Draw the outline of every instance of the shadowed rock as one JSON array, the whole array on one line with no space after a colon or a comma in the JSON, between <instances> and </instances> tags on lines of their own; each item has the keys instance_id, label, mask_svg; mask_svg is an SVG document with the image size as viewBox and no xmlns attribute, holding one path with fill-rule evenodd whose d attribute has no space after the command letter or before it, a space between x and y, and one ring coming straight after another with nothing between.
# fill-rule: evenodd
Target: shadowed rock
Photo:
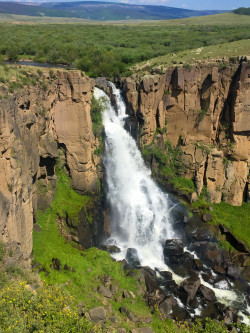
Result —
<instances>
[{"instance_id":1,"label":"shadowed rock","mask_svg":"<svg viewBox=\"0 0 250 333\"><path fill-rule=\"evenodd\" d=\"M207 300L213 302L217 301L216 300L215 292L211 289L201 284L198 290L198 294L205 298Z\"/></svg>"},{"instance_id":2,"label":"shadowed rock","mask_svg":"<svg viewBox=\"0 0 250 333\"><path fill-rule=\"evenodd\" d=\"M167 258L173 256L179 256L183 255L184 252L183 247L182 241L179 239L170 239L166 240L164 248L164 256Z\"/></svg>"},{"instance_id":3,"label":"shadowed rock","mask_svg":"<svg viewBox=\"0 0 250 333\"><path fill-rule=\"evenodd\" d=\"M194 275L184 280L181 285L180 292L180 297L184 304L189 304L190 300L194 299L195 296L201 283L199 277L196 275Z\"/></svg>"},{"instance_id":4,"label":"shadowed rock","mask_svg":"<svg viewBox=\"0 0 250 333\"><path fill-rule=\"evenodd\" d=\"M52 264L49 266L53 269L59 271L61 271L61 263L59 259L57 258L52 258Z\"/></svg>"},{"instance_id":5,"label":"shadowed rock","mask_svg":"<svg viewBox=\"0 0 250 333\"><path fill-rule=\"evenodd\" d=\"M137 251L135 248L128 248L127 251L126 256L126 260L129 266L133 267L140 266L140 263Z\"/></svg>"},{"instance_id":6,"label":"shadowed rock","mask_svg":"<svg viewBox=\"0 0 250 333\"><path fill-rule=\"evenodd\" d=\"M176 299L172 296L168 296L159 306L159 309L164 319L166 319L171 311L173 307L173 306L177 305L177 303Z\"/></svg>"}]
</instances>

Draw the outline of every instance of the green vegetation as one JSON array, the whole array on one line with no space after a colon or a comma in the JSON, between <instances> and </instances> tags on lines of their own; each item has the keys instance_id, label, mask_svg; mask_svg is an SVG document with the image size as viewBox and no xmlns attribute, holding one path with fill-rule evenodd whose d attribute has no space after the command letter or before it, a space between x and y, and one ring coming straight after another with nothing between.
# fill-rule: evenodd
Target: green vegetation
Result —
<instances>
[{"instance_id":1,"label":"green vegetation","mask_svg":"<svg viewBox=\"0 0 250 333\"><path fill-rule=\"evenodd\" d=\"M250 7L244 8L246 7L241 7L237 9L236 8L233 12L236 14L243 15L250 15Z\"/></svg>"},{"instance_id":2,"label":"green vegetation","mask_svg":"<svg viewBox=\"0 0 250 333\"><path fill-rule=\"evenodd\" d=\"M20 68L16 66L14 66L4 65L0 64L0 88L3 87L7 87L8 92L12 93L21 89L26 86L34 86L37 84L44 88L45 80L44 76L43 74L39 74L34 68Z\"/></svg>"},{"instance_id":3,"label":"green vegetation","mask_svg":"<svg viewBox=\"0 0 250 333\"><path fill-rule=\"evenodd\" d=\"M16 281L14 280L8 283L1 289L0 310L0 315L1 329L4 332L21 332L25 333L38 332L73 332L93 332L93 325L84 317L79 317L78 311L74 304L73 296L70 296L60 288L44 285L35 290L32 290L28 283L19 279Z\"/></svg>"},{"instance_id":4,"label":"green vegetation","mask_svg":"<svg viewBox=\"0 0 250 333\"><path fill-rule=\"evenodd\" d=\"M103 305L103 296L97 292L97 287L101 285L105 276L110 276L113 280L113 284L119 287L119 301L111 301L112 308L121 321L121 326L131 328L132 323L125 323L125 318L120 314L119 309L121 306L125 306L141 319L150 316L150 310L147 306L143 297L138 294L138 282L132 277L126 276L122 264L114 261L107 252L93 248L83 251L79 251L74 245L67 242L60 233L56 221L56 213L62 214L65 210L69 215L74 216L83 202L78 203L74 202L80 199L76 193L73 197L73 192L65 194L65 186L61 185L60 174L59 177L56 195L51 207L44 213L38 211L37 218L37 222L41 229L39 232L34 231L34 245L33 250L34 262L39 262L45 270L40 273L42 279L51 285L56 287L59 284L64 292L69 293L74 296L75 305L80 302L84 302L87 310L94 306ZM58 271L51 268L52 258L58 258L62 264L62 268L66 264L74 268L75 272L63 269ZM155 315L152 327L157 327L158 332L165 332L165 324ZM135 296L135 298L121 298L122 290L130 290ZM57 306L58 315L63 312ZM174 326L170 321L168 328ZM177 332L173 329L172 332ZM111 323L107 322L107 325Z\"/></svg>"},{"instance_id":5,"label":"green vegetation","mask_svg":"<svg viewBox=\"0 0 250 333\"><path fill-rule=\"evenodd\" d=\"M163 65L164 67L173 66L173 64L187 64L191 65L197 63L197 61L204 61L212 59L221 59L224 57L228 57L228 60L233 62L234 64L236 59L235 57L250 54L250 39L233 42L218 44L211 46L197 48L190 50L182 51L157 57L149 60L147 64L149 63L151 68L155 66L159 66ZM219 64L221 70L226 68L225 64L222 60ZM146 64L144 62L136 67L142 68Z\"/></svg>"},{"instance_id":6,"label":"green vegetation","mask_svg":"<svg viewBox=\"0 0 250 333\"><path fill-rule=\"evenodd\" d=\"M77 193L71 188L70 183L70 179L65 173L63 169L59 169L61 170L57 170L57 177L58 177L55 197L50 209L46 211L45 215L48 215L48 218L55 219L57 215L62 218L65 218L67 214L74 226L79 223L78 219L78 215L81 209L85 208L87 214L87 208L92 202L92 198L86 195L82 196ZM38 212L38 216L43 217L42 213ZM90 221L91 219L90 215L89 217Z\"/></svg>"},{"instance_id":7,"label":"green vegetation","mask_svg":"<svg viewBox=\"0 0 250 333\"><path fill-rule=\"evenodd\" d=\"M91 109L92 126L94 135L99 139L99 144L98 148L94 151L94 154L99 156L101 155L104 148L104 143L102 135L104 135L103 134L102 114L105 109L107 102L107 98L103 97L98 100L93 96L92 100Z\"/></svg>"},{"instance_id":8,"label":"green vegetation","mask_svg":"<svg viewBox=\"0 0 250 333\"><path fill-rule=\"evenodd\" d=\"M232 205L222 202L218 204L213 204L213 210L212 214L213 218L212 223L217 224L221 224L228 228L234 235L242 241L250 248L250 233L249 224L250 208L249 204L243 202L242 206L238 207L230 206Z\"/></svg>"},{"instance_id":9,"label":"green vegetation","mask_svg":"<svg viewBox=\"0 0 250 333\"><path fill-rule=\"evenodd\" d=\"M58 25L54 24L46 25L30 25L0 24L1 33L0 38L0 54L6 58L23 58L43 62L71 64L84 71L91 76L114 76L127 73L131 65L157 57L162 56L169 58L169 62L162 61L163 65L179 61L179 55L172 56L178 52L182 52L181 56L185 58L184 54L191 59L196 57L196 52L187 52L187 50L207 47L209 45L217 51L225 43L241 40L245 42L245 48L233 52L234 46L232 46L232 54L245 54L249 48L246 40L250 38L250 21L243 24L239 18L238 23L221 25L218 19L214 25L209 24L187 25L166 22L156 23L112 25L108 24L98 25L92 24L86 25ZM204 57L203 48L198 56ZM207 49L208 57L214 56ZM156 64L162 60L157 58ZM226 55L231 52L227 51Z\"/></svg>"},{"instance_id":10,"label":"green vegetation","mask_svg":"<svg viewBox=\"0 0 250 333\"><path fill-rule=\"evenodd\" d=\"M209 212L209 208L211 205L210 201L210 197L207 189L206 186L203 186L201 194L199 196L197 201L192 203L191 205L193 210L197 210L201 212L201 213L205 213Z\"/></svg>"},{"instance_id":11,"label":"green vegetation","mask_svg":"<svg viewBox=\"0 0 250 333\"><path fill-rule=\"evenodd\" d=\"M105 109L107 103L107 99L104 97L103 97L98 100L93 96L92 100L91 109L91 115L93 131L94 135L98 137L101 137L103 128L102 121L102 113Z\"/></svg>"},{"instance_id":12,"label":"green vegetation","mask_svg":"<svg viewBox=\"0 0 250 333\"><path fill-rule=\"evenodd\" d=\"M145 146L142 151L142 154L147 161L151 160L151 157L154 157L157 164L157 169L153 170L157 177L158 178L167 180L168 184L172 184L175 189L179 191L183 191L186 195L196 190L195 189L194 184L192 180L179 176L184 170L184 166L181 159L182 152L178 147L173 148L169 140L165 141L165 149L160 149L155 143L155 138L151 145Z\"/></svg>"}]
</instances>

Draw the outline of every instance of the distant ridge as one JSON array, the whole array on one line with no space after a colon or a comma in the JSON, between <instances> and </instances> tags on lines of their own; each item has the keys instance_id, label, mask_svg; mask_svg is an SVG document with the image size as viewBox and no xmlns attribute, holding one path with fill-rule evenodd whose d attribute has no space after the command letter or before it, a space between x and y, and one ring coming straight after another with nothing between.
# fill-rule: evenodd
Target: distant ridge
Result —
<instances>
[{"instance_id":1,"label":"distant ridge","mask_svg":"<svg viewBox=\"0 0 250 333\"><path fill-rule=\"evenodd\" d=\"M121 3L117 3L97 1L86 1L64 2L28 3L12 2L0 1L0 13L5 14L10 14L34 16L64 17L71 18L78 18L102 21L113 20L159 20L174 19L217 14L226 12L228 11L204 10L191 10L164 6L148 5L138 5Z\"/></svg>"}]
</instances>

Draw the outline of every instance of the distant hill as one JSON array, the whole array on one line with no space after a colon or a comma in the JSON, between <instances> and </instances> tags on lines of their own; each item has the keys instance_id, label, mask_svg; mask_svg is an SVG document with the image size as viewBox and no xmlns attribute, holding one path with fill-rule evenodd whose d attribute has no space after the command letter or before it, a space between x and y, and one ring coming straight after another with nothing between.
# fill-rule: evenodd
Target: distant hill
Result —
<instances>
[{"instance_id":1,"label":"distant hill","mask_svg":"<svg viewBox=\"0 0 250 333\"><path fill-rule=\"evenodd\" d=\"M233 12L236 14L243 15L250 15L250 7L246 8L245 7L241 7L237 9L236 8Z\"/></svg>"},{"instance_id":2,"label":"distant hill","mask_svg":"<svg viewBox=\"0 0 250 333\"><path fill-rule=\"evenodd\" d=\"M5 14L10 14L34 16L65 17L79 18L86 19L103 21L112 20L135 20L139 19L146 20L158 20L175 19L216 14L222 13L227 11L205 10L201 11L162 6L148 5L136 5L121 3L84 1L72 2L61 2L33 3L25 4L18 2L0 2L0 13Z\"/></svg>"}]
</instances>

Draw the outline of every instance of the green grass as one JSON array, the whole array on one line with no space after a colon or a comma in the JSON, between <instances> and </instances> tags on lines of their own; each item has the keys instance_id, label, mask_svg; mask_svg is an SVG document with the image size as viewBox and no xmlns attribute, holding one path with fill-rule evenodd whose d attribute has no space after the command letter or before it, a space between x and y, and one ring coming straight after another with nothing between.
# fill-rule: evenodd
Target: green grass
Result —
<instances>
[{"instance_id":1,"label":"green grass","mask_svg":"<svg viewBox=\"0 0 250 333\"><path fill-rule=\"evenodd\" d=\"M217 224L221 224L228 228L232 233L244 243L245 243L248 248L250 248L250 204L243 202L242 206L238 207L230 206L232 205L222 202L218 204L213 204L213 210L212 214L213 218L212 223Z\"/></svg>"},{"instance_id":2,"label":"green grass","mask_svg":"<svg viewBox=\"0 0 250 333\"><path fill-rule=\"evenodd\" d=\"M243 40L237 41L198 48L190 50L181 51L173 54L169 54L152 59L146 62L152 67L162 65L165 67L171 66L174 64L178 64L183 63L185 68L185 64L196 64L198 60L204 62L208 60L219 59L226 57L231 58L250 54L250 39ZM143 67L146 63L141 63L136 67ZM226 64L222 66L226 66Z\"/></svg>"},{"instance_id":3,"label":"green grass","mask_svg":"<svg viewBox=\"0 0 250 333\"><path fill-rule=\"evenodd\" d=\"M91 197L86 195L82 196L77 193L71 188L70 183L70 179L62 169L57 171L57 175L58 179L55 197L51 207L50 211L53 216L59 215L61 217L65 217L65 213L74 221L78 222L78 215L80 211L83 207L87 208L88 204L92 202Z\"/></svg>"}]
</instances>

